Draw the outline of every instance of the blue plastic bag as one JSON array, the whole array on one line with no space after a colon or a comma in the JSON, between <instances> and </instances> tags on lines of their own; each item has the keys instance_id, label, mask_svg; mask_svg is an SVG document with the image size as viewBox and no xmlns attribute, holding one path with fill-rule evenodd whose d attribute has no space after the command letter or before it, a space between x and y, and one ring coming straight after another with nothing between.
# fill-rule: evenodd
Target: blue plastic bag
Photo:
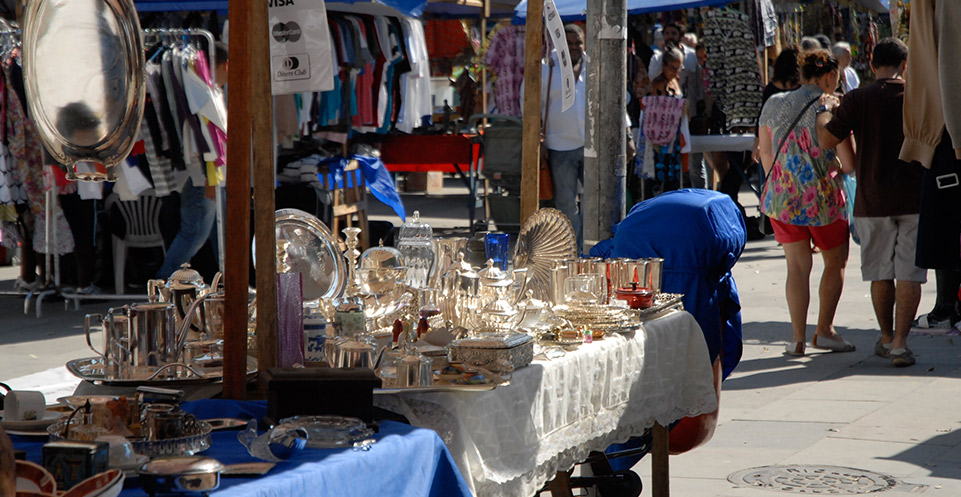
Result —
<instances>
[{"instance_id":1,"label":"blue plastic bag","mask_svg":"<svg viewBox=\"0 0 961 497\"><path fill-rule=\"evenodd\" d=\"M851 237L855 244L860 244L860 240L854 224L854 215L853 217L855 196L857 183L856 178L853 174L843 174L844 185L846 198L845 206L849 223L849 228Z\"/></svg>"}]
</instances>

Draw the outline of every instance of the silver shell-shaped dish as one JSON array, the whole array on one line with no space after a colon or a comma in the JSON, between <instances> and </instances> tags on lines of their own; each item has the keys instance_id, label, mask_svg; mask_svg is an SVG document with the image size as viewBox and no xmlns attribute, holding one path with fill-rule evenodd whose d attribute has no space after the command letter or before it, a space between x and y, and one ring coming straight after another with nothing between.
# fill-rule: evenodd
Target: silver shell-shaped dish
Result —
<instances>
[{"instance_id":1,"label":"silver shell-shaped dish","mask_svg":"<svg viewBox=\"0 0 961 497\"><path fill-rule=\"evenodd\" d=\"M533 291L533 297L539 300L549 301L553 300L553 293L550 270L554 261L577 257L576 237L571 223L560 210L545 208L538 210L525 221L519 233L513 257L514 268L528 268L528 279L527 288Z\"/></svg>"},{"instance_id":2,"label":"silver shell-shaped dish","mask_svg":"<svg viewBox=\"0 0 961 497\"><path fill-rule=\"evenodd\" d=\"M275 234L277 243L287 242L283 261L278 260L278 272L286 265L287 272L298 272L302 274L302 295L305 302L342 297L348 282L347 261L338 248L337 239L323 222L312 214L296 209L278 209L275 214ZM256 248L256 239L252 244ZM253 256L256 260L256 249Z\"/></svg>"},{"instance_id":3,"label":"silver shell-shaped dish","mask_svg":"<svg viewBox=\"0 0 961 497\"><path fill-rule=\"evenodd\" d=\"M35 0L28 3L23 30L23 60L25 87L30 115L42 142L52 156L68 169L68 178L95 181L113 179L111 167L125 159L136 141L144 110L145 94L144 44L136 10L132 0ZM108 167L107 172L76 173L74 166L79 161L99 162Z\"/></svg>"}]
</instances>

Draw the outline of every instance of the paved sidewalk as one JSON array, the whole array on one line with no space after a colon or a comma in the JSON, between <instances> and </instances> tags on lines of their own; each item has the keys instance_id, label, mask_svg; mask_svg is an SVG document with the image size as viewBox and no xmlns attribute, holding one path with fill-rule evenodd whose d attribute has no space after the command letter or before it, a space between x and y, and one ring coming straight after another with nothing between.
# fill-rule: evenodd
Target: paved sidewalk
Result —
<instances>
[{"instance_id":1,"label":"paved sidewalk","mask_svg":"<svg viewBox=\"0 0 961 497\"><path fill-rule=\"evenodd\" d=\"M785 269L779 246L771 238L750 243L734 271L743 307L744 355L733 375L723 383L719 423L712 441L690 452L671 457L671 495L705 497L761 497L782 494L856 494L885 489L883 495L961 496L961 336L912 334L908 341L919 363L909 368L891 368L889 361L872 355L878 334L866 282L860 281L858 248L853 246L836 324L838 331L857 346L857 352L841 354L814 352L799 358L782 355L791 334L784 296L783 278ZM779 484L763 488L750 483L759 472L749 472L739 485L728 481L729 475L749 468L793 465L839 466L877 473L893 480L872 480L859 472L848 473L863 476L856 481L808 472L796 472L778 480ZM931 310L934 300L934 272L923 288L921 313ZM643 459L634 469L643 476L645 487L650 489L650 462ZM813 335L817 304L812 304L809 314L808 342ZM812 277L814 284L822 266L816 262Z\"/></svg>"}]
</instances>

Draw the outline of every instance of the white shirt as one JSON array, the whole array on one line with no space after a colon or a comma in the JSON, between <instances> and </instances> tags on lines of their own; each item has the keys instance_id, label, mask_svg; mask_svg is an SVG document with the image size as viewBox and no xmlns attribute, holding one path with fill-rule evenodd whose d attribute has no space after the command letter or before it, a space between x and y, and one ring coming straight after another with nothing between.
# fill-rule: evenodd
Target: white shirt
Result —
<instances>
[{"instance_id":1,"label":"white shirt","mask_svg":"<svg viewBox=\"0 0 961 497\"><path fill-rule=\"evenodd\" d=\"M847 93L860 86L860 81L856 71L850 66L849 66L844 69L844 92Z\"/></svg>"},{"instance_id":2,"label":"white shirt","mask_svg":"<svg viewBox=\"0 0 961 497\"><path fill-rule=\"evenodd\" d=\"M573 150L584 146L585 135L586 91L585 79L587 70L587 59L582 54L581 71L575 82L575 100L573 105L565 111L561 111L563 97L562 80L559 64L555 53L551 56L554 63L553 75L550 79L550 102L547 102L547 89L550 67L546 64L542 65L541 94L541 110L545 109L545 104L549 105L546 124L545 145L549 150L564 151Z\"/></svg>"}]
</instances>

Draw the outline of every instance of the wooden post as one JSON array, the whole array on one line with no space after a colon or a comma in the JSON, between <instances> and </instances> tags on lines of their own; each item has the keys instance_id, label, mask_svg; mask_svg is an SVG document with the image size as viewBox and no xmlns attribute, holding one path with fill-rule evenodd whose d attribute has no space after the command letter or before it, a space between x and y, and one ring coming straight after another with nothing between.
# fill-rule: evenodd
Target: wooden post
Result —
<instances>
[{"instance_id":1,"label":"wooden post","mask_svg":"<svg viewBox=\"0 0 961 497\"><path fill-rule=\"evenodd\" d=\"M488 95L487 91L488 73L486 66L482 64L481 67L481 83L482 113L485 114L488 112ZM490 0L483 0L482 7L481 30L481 45L483 45L487 35L487 22L490 16Z\"/></svg>"},{"instance_id":2,"label":"wooden post","mask_svg":"<svg viewBox=\"0 0 961 497\"><path fill-rule=\"evenodd\" d=\"M543 24L543 0L529 0L527 6L525 44L523 127L522 167L520 218L521 224L539 208L539 171L541 112L541 59L543 48L542 28Z\"/></svg>"},{"instance_id":3,"label":"wooden post","mask_svg":"<svg viewBox=\"0 0 961 497\"><path fill-rule=\"evenodd\" d=\"M587 17L586 48L588 56L586 87L586 107L584 162L584 196L582 200L584 252L600 241L612 237L611 228L625 216L626 167L626 132L625 112L626 106L624 85L626 81L627 27L626 0L587 0Z\"/></svg>"},{"instance_id":4,"label":"wooden post","mask_svg":"<svg viewBox=\"0 0 961 497\"><path fill-rule=\"evenodd\" d=\"M669 497L670 493L669 484L669 428L663 426L656 422L652 429L653 438L651 452L652 478L652 493L653 497Z\"/></svg>"},{"instance_id":5,"label":"wooden post","mask_svg":"<svg viewBox=\"0 0 961 497\"><path fill-rule=\"evenodd\" d=\"M250 32L251 12L254 4L263 4L261 0L233 0L229 14L230 24L240 36L234 36L229 45L229 55L231 70L228 74L228 109L228 156L230 160L230 170L226 177L226 194L225 225L232 227L225 231L225 256L224 280L225 292L223 396L229 399L244 399L246 390L247 318L249 267L249 242L251 138L251 60L249 56L252 38L243 34Z\"/></svg>"},{"instance_id":6,"label":"wooden post","mask_svg":"<svg viewBox=\"0 0 961 497\"><path fill-rule=\"evenodd\" d=\"M252 81L251 88L252 133L251 138L253 158L254 194L254 215L256 239L257 339L259 372L277 366L277 293L275 223L275 186L276 178L274 162L273 121L269 47L268 42L268 2L254 1L253 22L249 33L254 42L250 52Z\"/></svg>"}]
</instances>

